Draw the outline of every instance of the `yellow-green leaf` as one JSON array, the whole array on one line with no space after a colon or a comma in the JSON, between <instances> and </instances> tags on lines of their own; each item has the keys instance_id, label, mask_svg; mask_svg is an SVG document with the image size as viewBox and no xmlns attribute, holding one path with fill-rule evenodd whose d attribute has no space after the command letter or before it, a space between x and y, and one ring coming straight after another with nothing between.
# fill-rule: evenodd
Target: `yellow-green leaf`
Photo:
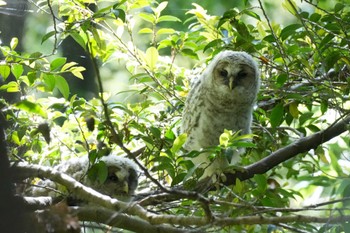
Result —
<instances>
[{"instance_id":1,"label":"yellow-green leaf","mask_svg":"<svg viewBox=\"0 0 350 233\"><path fill-rule=\"evenodd\" d=\"M18 38L15 37L11 39L10 46L13 51L17 46L18 44Z\"/></svg>"},{"instance_id":2,"label":"yellow-green leaf","mask_svg":"<svg viewBox=\"0 0 350 233\"><path fill-rule=\"evenodd\" d=\"M6 80L7 78L10 74L11 70L9 66L7 65L0 65L0 75Z\"/></svg>"},{"instance_id":3,"label":"yellow-green leaf","mask_svg":"<svg viewBox=\"0 0 350 233\"><path fill-rule=\"evenodd\" d=\"M39 104L31 102L27 100L23 100L15 104L16 107L22 110L33 113L40 115L46 118L47 116L46 112L43 110Z\"/></svg>"},{"instance_id":4,"label":"yellow-green leaf","mask_svg":"<svg viewBox=\"0 0 350 233\"><path fill-rule=\"evenodd\" d=\"M220 135L219 139L220 145L222 145L226 147L227 146L228 146L230 139L232 135L232 131L228 130L224 130L224 132Z\"/></svg>"},{"instance_id":5,"label":"yellow-green leaf","mask_svg":"<svg viewBox=\"0 0 350 233\"><path fill-rule=\"evenodd\" d=\"M153 30L149 28L142 28L139 32L139 34L152 34L153 32Z\"/></svg>"},{"instance_id":6,"label":"yellow-green leaf","mask_svg":"<svg viewBox=\"0 0 350 233\"><path fill-rule=\"evenodd\" d=\"M171 149L171 152L174 154L179 151L185 142L186 142L187 138L187 134L185 133L180 135L179 135L174 141L173 145Z\"/></svg>"},{"instance_id":7,"label":"yellow-green leaf","mask_svg":"<svg viewBox=\"0 0 350 233\"><path fill-rule=\"evenodd\" d=\"M175 30L170 28L163 28L159 30L158 30L156 34L158 35L165 34L171 34L175 33Z\"/></svg>"},{"instance_id":8,"label":"yellow-green leaf","mask_svg":"<svg viewBox=\"0 0 350 233\"><path fill-rule=\"evenodd\" d=\"M163 15L165 16L160 16L158 20L156 21L158 22L162 22L164 21L171 22L169 21L174 22L180 22L182 21L178 18L174 16L168 15Z\"/></svg>"},{"instance_id":9,"label":"yellow-green leaf","mask_svg":"<svg viewBox=\"0 0 350 233\"><path fill-rule=\"evenodd\" d=\"M146 60L147 64L151 70L154 70L156 66L156 64L158 60L159 55L158 51L155 47L151 47L147 49L146 54Z\"/></svg>"},{"instance_id":10,"label":"yellow-green leaf","mask_svg":"<svg viewBox=\"0 0 350 233\"><path fill-rule=\"evenodd\" d=\"M162 1L164 2L161 2L155 10L154 10L157 15L161 15L160 14L166 7L168 3L167 1Z\"/></svg>"},{"instance_id":11,"label":"yellow-green leaf","mask_svg":"<svg viewBox=\"0 0 350 233\"><path fill-rule=\"evenodd\" d=\"M22 75L24 70L22 65L18 64L12 64L11 69L12 73L16 78L17 79Z\"/></svg>"},{"instance_id":12,"label":"yellow-green leaf","mask_svg":"<svg viewBox=\"0 0 350 233\"><path fill-rule=\"evenodd\" d=\"M298 107L298 103L294 102L293 102L289 104L289 110L290 114L294 117L292 118L298 118L299 114Z\"/></svg>"},{"instance_id":13,"label":"yellow-green leaf","mask_svg":"<svg viewBox=\"0 0 350 233\"><path fill-rule=\"evenodd\" d=\"M19 90L19 86L17 82L13 81L10 82L5 84L0 87L0 90L6 90L8 92L19 92L20 88Z\"/></svg>"},{"instance_id":14,"label":"yellow-green leaf","mask_svg":"<svg viewBox=\"0 0 350 233\"><path fill-rule=\"evenodd\" d=\"M75 62L70 62L65 64L64 64L61 70L61 72L65 71L74 66L78 64Z\"/></svg>"}]
</instances>

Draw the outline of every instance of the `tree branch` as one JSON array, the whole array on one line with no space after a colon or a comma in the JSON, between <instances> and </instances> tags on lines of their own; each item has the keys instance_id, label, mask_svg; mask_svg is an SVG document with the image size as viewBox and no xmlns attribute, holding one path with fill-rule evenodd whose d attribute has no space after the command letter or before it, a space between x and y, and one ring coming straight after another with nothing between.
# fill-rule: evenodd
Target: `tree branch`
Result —
<instances>
[{"instance_id":1,"label":"tree branch","mask_svg":"<svg viewBox=\"0 0 350 233\"><path fill-rule=\"evenodd\" d=\"M320 145L339 135L348 130L348 128L350 121L350 116L346 116L346 117L337 121L326 129L318 132L314 134L300 139L291 144L276 151L271 154L267 157L255 163L245 167L243 171L235 171L235 173L225 173L227 180L224 184L227 185L231 185L235 183L236 177L242 181L252 178L256 174L263 174L275 167L281 163L286 161L296 156L301 153L308 152L309 150L317 148Z\"/></svg>"},{"instance_id":2,"label":"tree branch","mask_svg":"<svg viewBox=\"0 0 350 233\"><path fill-rule=\"evenodd\" d=\"M146 221L136 217L121 213L118 213L109 209L92 207L70 207L71 211L78 216L79 220L84 221L91 221L105 224L111 226L129 230L135 232L149 232L168 233L172 233L199 232L195 230L184 229L180 229L173 227L169 225L153 225Z\"/></svg>"}]
</instances>

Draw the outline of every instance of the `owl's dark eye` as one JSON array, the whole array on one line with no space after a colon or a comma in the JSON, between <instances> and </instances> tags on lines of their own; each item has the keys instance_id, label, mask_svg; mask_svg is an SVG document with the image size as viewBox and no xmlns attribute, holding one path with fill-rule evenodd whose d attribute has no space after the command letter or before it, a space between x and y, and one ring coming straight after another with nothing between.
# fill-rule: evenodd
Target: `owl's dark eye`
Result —
<instances>
[{"instance_id":1,"label":"owl's dark eye","mask_svg":"<svg viewBox=\"0 0 350 233\"><path fill-rule=\"evenodd\" d=\"M227 71L223 69L223 70L220 71L220 75L223 77L227 77L228 76L228 72Z\"/></svg>"},{"instance_id":2,"label":"owl's dark eye","mask_svg":"<svg viewBox=\"0 0 350 233\"><path fill-rule=\"evenodd\" d=\"M108 181L113 182L118 182L118 177L114 174L112 174L108 176L107 179Z\"/></svg>"},{"instance_id":3,"label":"owl's dark eye","mask_svg":"<svg viewBox=\"0 0 350 233\"><path fill-rule=\"evenodd\" d=\"M246 77L247 76L247 72L243 71L241 71L237 74L237 78L240 79L242 79Z\"/></svg>"}]
</instances>

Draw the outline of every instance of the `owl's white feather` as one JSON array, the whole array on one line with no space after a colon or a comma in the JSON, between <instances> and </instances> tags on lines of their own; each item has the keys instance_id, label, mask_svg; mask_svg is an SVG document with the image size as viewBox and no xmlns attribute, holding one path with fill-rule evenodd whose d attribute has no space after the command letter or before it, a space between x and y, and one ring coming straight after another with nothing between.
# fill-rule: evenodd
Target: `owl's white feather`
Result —
<instances>
[{"instance_id":1,"label":"owl's white feather","mask_svg":"<svg viewBox=\"0 0 350 233\"><path fill-rule=\"evenodd\" d=\"M104 162L108 170L108 176L105 182L101 183L97 180L90 180L87 174L90 165L87 156L71 158L71 159L65 161L54 167L55 170L69 175L73 178L87 186L92 188L104 194L124 200L127 200L134 194L138 184L138 172L137 165L132 160L113 154L106 156L104 156L99 160ZM58 194L52 190L57 189L59 186L51 180L42 180L37 183L38 187L34 187L30 190L30 194L34 196L50 196L54 197Z\"/></svg>"},{"instance_id":2,"label":"owl's white feather","mask_svg":"<svg viewBox=\"0 0 350 233\"><path fill-rule=\"evenodd\" d=\"M241 134L249 134L252 120L252 114L256 99L260 83L258 66L251 56L244 52L237 52L228 50L218 53L207 67L199 79L196 79L187 97L183 114L181 129L182 133L187 133L188 138L183 148L189 151L198 150L219 144L219 138L225 129L235 131L241 131ZM211 164L207 154L203 153L192 159L194 164L200 164L205 170L203 177L211 176L229 165L228 161L224 159L217 159Z\"/></svg>"}]
</instances>

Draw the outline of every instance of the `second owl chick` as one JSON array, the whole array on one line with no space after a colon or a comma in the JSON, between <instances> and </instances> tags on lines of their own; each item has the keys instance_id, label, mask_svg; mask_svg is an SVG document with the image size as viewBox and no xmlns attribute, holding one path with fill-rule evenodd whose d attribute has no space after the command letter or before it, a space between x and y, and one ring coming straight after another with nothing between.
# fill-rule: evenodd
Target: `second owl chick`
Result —
<instances>
[{"instance_id":1,"label":"second owl chick","mask_svg":"<svg viewBox=\"0 0 350 233\"><path fill-rule=\"evenodd\" d=\"M225 129L235 131L233 132L241 131L241 134L249 134L252 121L252 114L260 84L259 72L257 64L250 55L244 52L231 51L227 50L216 55L205 70L199 79L194 82L186 100L183 116L181 128L182 133L187 133L187 140L183 148L189 151L198 150L219 144L219 138ZM205 170L202 178L210 176L222 170L229 165L229 161L222 159L216 159L211 163L208 158L206 153L203 153L192 159L194 164L200 164Z\"/></svg>"},{"instance_id":2,"label":"second owl chick","mask_svg":"<svg viewBox=\"0 0 350 233\"><path fill-rule=\"evenodd\" d=\"M106 164L108 170L108 174L104 183L101 183L97 180L91 180L87 175L88 170L90 165L87 156L74 158L64 161L60 164L54 167L54 169L68 175L87 186L90 187L103 194L120 199L124 201L129 200L134 193L138 185L138 176L137 165L129 159L113 154L107 156L103 156L100 160ZM49 189L45 188L46 187L53 189L57 189L59 186L51 180L41 180L37 185L41 187L34 187L30 190L30 194L34 196L57 196L57 194Z\"/></svg>"}]
</instances>

